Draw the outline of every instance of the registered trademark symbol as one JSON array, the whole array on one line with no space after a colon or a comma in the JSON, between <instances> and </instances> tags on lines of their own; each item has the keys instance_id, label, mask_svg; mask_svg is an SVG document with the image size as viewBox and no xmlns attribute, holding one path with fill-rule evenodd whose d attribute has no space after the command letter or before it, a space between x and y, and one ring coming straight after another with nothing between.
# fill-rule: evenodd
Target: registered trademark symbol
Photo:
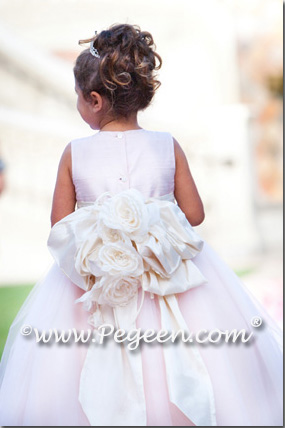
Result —
<instances>
[{"instance_id":1,"label":"registered trademark symbol","mask_svg":"<svg viewBox=\"0 0 285 428\"><path fill-rule=\"evenodd\" d=\"M252 318L251 321L251 325L254 327L260 327L262 323L262 321L261 317L256 316Z\"/></svg>"}]
</instances>

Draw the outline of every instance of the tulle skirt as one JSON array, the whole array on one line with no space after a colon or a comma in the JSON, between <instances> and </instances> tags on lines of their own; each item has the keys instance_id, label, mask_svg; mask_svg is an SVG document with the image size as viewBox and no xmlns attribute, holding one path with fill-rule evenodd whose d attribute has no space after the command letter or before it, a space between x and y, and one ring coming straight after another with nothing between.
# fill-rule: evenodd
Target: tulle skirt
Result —
<instances>
[{"instance_id":1,"label":"tulle skirt","mask_svg":"<svg viewBox=\"0 0 285 428\"><path fill-rule=\"evenodd\" d=\"M194 333L203 330L253 330L251 319L261 317L262 325L256 329L254 340L247 343L207 343L197 346L208 370L212 382L216 408L217 426L283 426L283 399L282 332L276 323L234 273L205 242L202 251L192 260L209 282L177 295L180 310L190 331ZM36 326L38 330L58 329L65 330L72 328L79 330L90 329L87 312L75 300L82 296L83 291L72 283L55 263L43 278L34 287L11 326L0 366L0 422L2 426L31 426L35 425L56 426L91 426L78 400L80 377L88 348L87 344L70 342L66 344L58 343L36 343L33 337L23 336L21 329L23 325ZM169 399L166 373L161 343L149 344L143 343L140 349L142 360L144 387L148 426L191 426L195 425ZM138 328L160 330L160 307L156 296L152 299L147 292L136 323Z\"/></svg>"}]
</instances>

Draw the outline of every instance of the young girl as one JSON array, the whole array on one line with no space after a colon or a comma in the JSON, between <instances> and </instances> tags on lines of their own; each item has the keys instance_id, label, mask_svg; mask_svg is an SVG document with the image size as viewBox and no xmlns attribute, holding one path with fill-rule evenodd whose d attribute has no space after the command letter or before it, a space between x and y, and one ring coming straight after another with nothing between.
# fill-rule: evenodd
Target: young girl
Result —
<instances>
[{"instance_id":1,"label":"young girl","mask_svg":"<svg viewBox=\"0 0 285 428\"><path fill-rule=\"evenodd\" d=\"M74 69L78 111L85 122L98 132L87 138L73 140L65 149L60 162L51 215L52 227L48 244L55 261L49 272L34 288L11 326L1 363L0 378L0 425L93 426L213 426L282 426L282 354L280 329L234 274L192 228L204 220L203 206L181 146L168 132L156 132L140 128L136 114L149 105L159 84L154 72L161 67L161 59L155 51L151 34L131 25L116 25L88 40L90 47L78 56ZM36 342L36 334L50 329L94 333L93 339L87 342L71 340L66 343L58 343L54 340ZM180 331L192 334L192 340L167 340L167 333ZM144 333L144 338L136 345L137 336ZM234 340L230 337L240 332Z\"/></svg>"}]
</instances>

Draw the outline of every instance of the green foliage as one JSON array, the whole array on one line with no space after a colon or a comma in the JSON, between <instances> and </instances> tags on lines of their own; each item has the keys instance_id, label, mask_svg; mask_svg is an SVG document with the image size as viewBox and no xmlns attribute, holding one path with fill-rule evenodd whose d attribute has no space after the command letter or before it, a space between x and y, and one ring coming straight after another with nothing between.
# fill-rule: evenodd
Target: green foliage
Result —
<instances>
[{"instance_id":1,"label":"green foliage","mask_svg":"<svg viewBox=\"0 0 285 428\"><path fill-rule=\"evenodd\" d=\"M32 285L24 285L22 286L10 286L0 287L0 356L2 356L3 351L6 340L10 326L18 312L32 288Z\"/></svg>"},{"instance_id":2,"label":"green foliage","mask_svg":"<svg viewBox=\"0 0 285 428\"><path fill-rule=\"evenodd\" d=\"M241 270L237 270L233 271L235 272L237 276L242 277L243 277L254 272L255 270L254 268L248 267L250 268L239 269Z\"/></svg>"}]
</instances>

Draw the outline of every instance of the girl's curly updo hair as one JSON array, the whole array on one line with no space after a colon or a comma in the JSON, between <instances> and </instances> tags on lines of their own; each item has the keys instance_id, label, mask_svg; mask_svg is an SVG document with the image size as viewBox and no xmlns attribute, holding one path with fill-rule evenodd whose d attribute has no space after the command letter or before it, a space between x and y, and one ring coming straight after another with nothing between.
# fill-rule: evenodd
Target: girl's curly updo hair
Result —
<instances>
[{"instance_id":1,"label":"girl's curly updo hair","mask_svg":"<svg viewBox=\"0 0 285 428\"><path fill-rule=\"evenodd\" d=\"M92 39L80 40L78 44L90 42L99 57L92 55L89 49L84 50L77 58L74 68L74 75L77 83L87 101L91 99L90 94L93 90L107 98L110 103L110 108L114 116L119 117L128 117L133 113L146 108L150 103L156 90L160 86L160 82L156 79L155 70L160 69L162 62L161 57L154 51L155 47L152 35L148 32L142 32L138 26L124 24L112 25L108 30L95 35Z\"/></svg>"}]
</instances>

